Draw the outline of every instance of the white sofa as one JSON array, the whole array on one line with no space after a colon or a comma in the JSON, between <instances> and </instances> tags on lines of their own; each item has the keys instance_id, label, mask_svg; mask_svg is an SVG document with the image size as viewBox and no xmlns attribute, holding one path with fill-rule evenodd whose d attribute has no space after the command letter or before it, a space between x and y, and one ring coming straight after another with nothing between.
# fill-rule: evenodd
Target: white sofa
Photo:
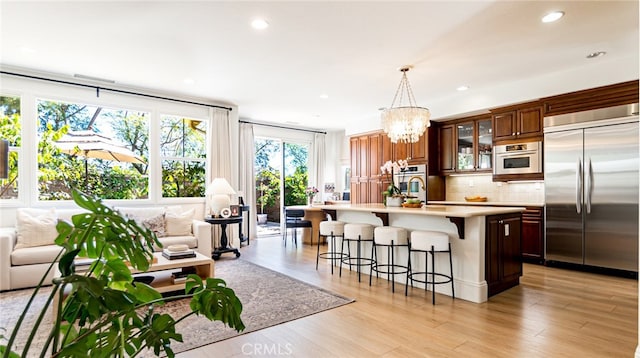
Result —
<instances>
[{"instance_id":1,"label":"white sofa","mask_svg":"<svg viewBox=\"0 0 640 358\"><path fill-rule=\"evenodd\" d=\"M60 250L59 246L52 243L57 235L55 228L58 219L71 221L71 217L76 214L81 213L82 209L77 209L17 209L16 214L16 227L0 227L0 291L31 287L36 286ZM148 222L163 219L165 227L149 227L157 232L159 240L164 247L174 244L185 244L210 258L212 250L211 225L197 218L195 209L184 210L181 206L158 207L115 207L124 215L148 226ZM49 285L53 276L53 269L44 282ZM164 235L159 233L164 228ZM160 247L156 247L156 251L160 251Z\"/></svg>"}]
</instances>

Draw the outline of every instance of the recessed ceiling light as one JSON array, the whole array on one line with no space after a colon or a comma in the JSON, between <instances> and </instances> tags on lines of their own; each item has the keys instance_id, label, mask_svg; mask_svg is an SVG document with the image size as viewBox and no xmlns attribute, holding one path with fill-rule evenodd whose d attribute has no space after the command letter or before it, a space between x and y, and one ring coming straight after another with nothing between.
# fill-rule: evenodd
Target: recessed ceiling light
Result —
<instances>
[{"instance_id":1,"label":"recessed ceiling light","mask_svg":"<svg viewBox=\"0 0 640 358\"><path fill-rule=\"evenodd\" d=\"M564 12L560 11L555 11L547 14L542 18L542 22L544 23L548 23L553 22L558 20L564 16Z\"/></svg>"},{"instance_id":2,"label":"recessed ceiling light","mask_svg":"<svg viewBox=\"0 0 640 358\"><path fill-rule=\"evenodd\" d=\"M469 89L470 87L466 85L462 85L462 86L457 87L457 91L465 91Z\"/></svg>"},{"instance_id":3,"label":"recessed ceiling light","mask_svg":"<svg viewBox=\"0 0 640 358\"><path fill-rule=\"evenodd\" d=\"M319 97L322 99L328 99L329 97L329 95L327 94L321 94Z\"/></svg>"},{"instance_id":4,"label":"recessed ceiling light","mask_svg":"<svg viewBox=\"0 0 640 358\"><path fill-rule=\"evenodd\" d=\"M607 53L603 51L597 51L599 52L594 52L590 53L585 57L589 59L590 59L603 56Z\"/></svg>"},{"instance_id":5,"label":"recessed ceiling light","mask_svg":"<svg viewBox=\"0 0 640 358\"><path fill-rule=\"evenodd\" d=\"M269 25L269 24L266 20L259 18L258 19L254 19L251 23L251 25L254 29L261 30L266 29Z\"/></svg>"},{"instance_id":6,"label":"recessed ceiling light","mask_svg":"<svg viewBox=\"0 0 640 358\"><path fill-rule=\"evenodd\" d=\"M183 84L184 83L188 85L192 85L195 84L195 80L191 78L186 78L183 80Z\"/></svg>"}]
</instances>

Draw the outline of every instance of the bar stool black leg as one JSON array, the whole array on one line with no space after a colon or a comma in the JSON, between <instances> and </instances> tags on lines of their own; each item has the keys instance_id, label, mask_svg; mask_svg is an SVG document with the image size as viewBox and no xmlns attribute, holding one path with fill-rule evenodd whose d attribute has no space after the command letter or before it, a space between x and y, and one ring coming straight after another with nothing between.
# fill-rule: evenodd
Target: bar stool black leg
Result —
<instances>
[{"instance_id":1,"label":"bar stool black leg","mask_svg":"<svg viewBox=\"0 0 640 358\"><path fill-rule=\"evenodd\" d=\"M432 281L432 304L435 305L435 287L436 281L435 276L436 278L435 271L435 255L434 248L435 247L431 246L431 252L430 250L432 261L432 269L431 273Z\"/></svg>"},{"instance_id":2,"label":"bar stool black leg","mask_svg":"<svg viewBox=\"0 0 640 358\"><path fill-rule=\"evenodd\" d=\"M451 249L451 245L449 242L449 260L450 264L451 282L452 294L452 298L455 298L455 292L453 278L453 271L452 258Z\"/></svg>"},{"instance_id":3,"label":"bar stool black leg","mask_svg":"<svg viewBox=\"0 0 640 358\"><path fill-rule=\"evenodd\" d=\"M317 250L316 265L316 270L318 270L319 259L320 251L320 240L318 240Z\"/></svg>"},{"instance_id":4,"label":"bar stool black leg","mask_svg":"<svg viewBox=\"0 0 640 358\"><path fill-rule=\"evenodd\" d=\"M409 281L411 278L411 285L413 288L413 278L411 277L412 273L411 262L411 244L409 241L408 246L408 260L407 264L408 270L406 278L405 287L405 296L409 295L408 294Z\"/></svg>"}]
</instances>

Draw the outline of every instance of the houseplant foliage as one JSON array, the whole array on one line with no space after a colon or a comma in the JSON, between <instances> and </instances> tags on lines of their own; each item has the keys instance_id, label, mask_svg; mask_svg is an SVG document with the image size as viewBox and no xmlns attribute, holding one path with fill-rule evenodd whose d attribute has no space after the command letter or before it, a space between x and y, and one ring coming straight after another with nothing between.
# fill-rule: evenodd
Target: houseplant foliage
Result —
<instances>
[{"instance_id":1,"label":"houseplant foliage","mask_svg":"<svg viewBox=\"0 0 640 358\"><path fill-rule=\"evenodd\" d=\"M400 188L395 185L393 181L394 172L398 173L402 171L408 167L408 160L399 160L394 162L390 161L385 162L383 166L379 167L382 175L387 174L389 177L390 183L386 190L382 192L386 202L386 197L394 197L403 198Z\"/></svg>"},{"instance_id":2,"label":"houseplant foliage","mask_svg":"<svg viewBox=\"0 0 640 358\"><path fill-rule=\"evenodd\" d=\"M0 346L2 357L14 357L27 356L38 328L54 301L54 296L58 295L58 306L48 338L39 356L66 357L114 357L135 356L147 348L157 355L163 352L169 357L174 357L170 341L182 341L182 335L175 330L175 324L192 315L204 315L207 319L221 321L240 332L245 327L240 317L242 305L232 289L228 288L223 280L212 278L203 279L193 274L188 277L184 294L165 299L151 286L134 281L131 268L146 272L153 257L153 244L161 246L156 237L149 229L140 227L134 220L128 219L104 205L98 200L75 190L71 193L75 202L89 212L73 216L72 223L61 221L57 224L58 236L55 243L62 247L58 263L51 264L49 271L57 264L61 275L53 280L52 290L33 327L23 327L25 317L45 279L46 274L35 289L11 334L6 344ZM157 313L155 308L169 300L191 298L190 304L191 312L177 319L165 313ZM17 331L30 328L31 333L21 352L15 352ZM73 262L76 257L87 257L95 260L86 272L77 272Z\"/></svg>"}]
</instances>

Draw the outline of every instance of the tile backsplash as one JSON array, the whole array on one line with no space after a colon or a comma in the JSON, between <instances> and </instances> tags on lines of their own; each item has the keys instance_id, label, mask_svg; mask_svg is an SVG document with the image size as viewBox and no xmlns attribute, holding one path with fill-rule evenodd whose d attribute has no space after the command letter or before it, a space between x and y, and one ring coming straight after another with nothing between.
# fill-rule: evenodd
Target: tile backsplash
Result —
<instances>
[{"instance_id":1,"label":"tile backsplash","mask_svg":"<svg viewBox=\"0 0 640 358\"><path fill-rule=\"evenodd\" d=\"M544 203L545 198L544 181L510 182L493 182L491 174L481 175L446 176L446 201L464 201L465 196L486 196L489 202L507 202L530 203Z\"/></svg>"}]
</instances>

